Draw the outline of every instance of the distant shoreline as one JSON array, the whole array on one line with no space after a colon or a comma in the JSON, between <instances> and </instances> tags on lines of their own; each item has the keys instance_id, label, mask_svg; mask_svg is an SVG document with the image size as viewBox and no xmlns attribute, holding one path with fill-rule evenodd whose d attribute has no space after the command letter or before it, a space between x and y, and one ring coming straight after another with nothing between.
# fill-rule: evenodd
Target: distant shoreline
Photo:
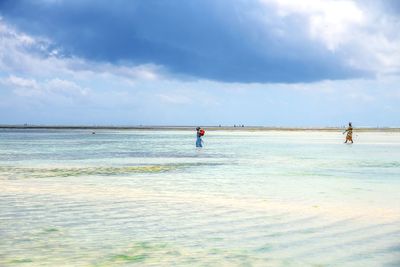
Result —
<instances>
[{"instance_id":1,"label":"distant shoreline","mask_svg":"<svg viewBox=\"0 0 400 267\"><path fill-rule=\"evenodd\" d=\"M172 130L193 131L197 126L71 126L67 125L63 126L47 125L0 125L0 129L41 129L58 130L56 129L65 130ZM238 126L201 126L209 131L344 131L344 126L343 128L337 127L273 127L251 126L244 126L246 127ZM357 131L369 132L367 131L376 132L400 132L400 128L392 127L381 127L383 128L375 127L355 127L354 129Z\"/></svg>"}]
</instances>

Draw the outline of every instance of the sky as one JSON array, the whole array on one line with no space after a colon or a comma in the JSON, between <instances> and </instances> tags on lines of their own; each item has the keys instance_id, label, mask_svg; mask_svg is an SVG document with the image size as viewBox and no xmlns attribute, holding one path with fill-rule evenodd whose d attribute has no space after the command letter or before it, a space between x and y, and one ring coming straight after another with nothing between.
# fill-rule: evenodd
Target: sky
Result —
<instances>
[{"instance_id":1,"label":"sky","mask_svg":"<svg viewBox=\"0 0 400 267\"><path fill-rule=\"evenodd\" d=\"M394 0L120 0L0 0L0 124L95 125L227 125L241 124L257 126L306 127L341 126L350 121L356 126L400 127L400 10L400 1Z\"/></svg>"}]
</instances>

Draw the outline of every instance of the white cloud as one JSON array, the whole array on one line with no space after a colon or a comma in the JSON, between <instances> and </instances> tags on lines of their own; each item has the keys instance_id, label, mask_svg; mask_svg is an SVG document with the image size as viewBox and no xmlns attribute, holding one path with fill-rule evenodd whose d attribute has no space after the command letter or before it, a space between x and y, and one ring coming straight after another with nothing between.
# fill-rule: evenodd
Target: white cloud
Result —
<instances>
[{"instance_id":1,"label":"white cloud","mask_svg":"<svg viewBox=\"0 0 400 267\"><path fill-rule=\"evenodd\" d=\"M74 95L80 95L85 96L89 94L90 90L91 89L85 88L80 86L75 83L68 80L64 80L56 78L57 79L52 79L44 82L44 89L48 92L60 92L67 95L73 94Z\"/></svg>"},{"instance_id":2,"label":"white cloud","mask_svg":"<svg viewBox=\"0 0 400 267\"><path fill-rule=\"evenodd\" d=\"M12 75L5 79L0 79L0 84L4 85L13 91L16 95L21 96L29 96L27 97L42 96L61 95L65 97L88 96L90 89L82 87L73 82L56 78L40 82L34 79L29 79Z\"/></svg>"},{"instance_id":3,"label":"white cloud","mask_svg":"<svg viewBox=\"0 0 400 267\"><path fill-rule=\"evenodd\" d=\"M126 81L134 83L136 81L156 81L165 78L163 74L163 68L160 66L152 64L145 64L134 66L118 66L107 63L94 63L82 61L81 65L85 74L91 76L96 75L113 76L121 78Z\"/></svg>"},{"instance_id":4,"label":"white cloud","mask_svg":"<svg viewBox=\"0 0 400 267\"><path fill-rule=\"evenodd\" d=\"M341 44L347 40L352 27L355 27L361 25L365 22L364 13L353 1L339 0L304 0L300 1L284 0L261 0L261 2L268 6L273 6L276 10L278 15L282 18L293 15L298 15L305 16L307 19L309 33L311 38L321 40L327 47L329 49L333 51Z\"/></svg>"},{"instance_id":5,"label":"white cloud","mask_svg":"<svg viewBox=\"0 0 400 267\"><path fill-rule=\"evenodd\" d=\"M164 70L161 66L153 64L131 65L115 65L107 63L92 62L76 57L63 57L62 50L57 48L51 48L51 42L47 40L27 35L16 30L0 18L0 72L13 73L18 73L25 76L29 75L43 78L47 77L62 76L72 79L93 80L104 78L114 78L133 83L144 80L153 81L164 78Z\"/></svg>"},{"instance_id":6,"label":"white cloud","mask_svg":"<svg viewBox=\"0 0 400 267\"><path fill-rule=\"evenodd\" d=\"M192 99L186 96L178 94L160 94L156 95L161 99L161 101L166 103L173 104L190 104L192 103Z\"/></svg>"},{"instance_id":7,"label":"white cloud","mask_svg":"<svg viewBox=\"0 0 400 267\"><path fill-rule=\"evenodd\" d=\"M321 42L327 49L334 53L350 66L357 69L371 72L378 75L400 73L400 30L400 19L383 11L383 8L378 5L369 5L367 1L341 0L303 0L299 1L285 0L259 0L267 9L274 10L279 19L285 20L287 17L296 16L301 17L304 21L304 25L299 24L295 27L305 28L308 33L310 40Z\"/></svg>"},{"instance_id":8,"label":"white cloud","mask_svg":"<svg viewBox=\"0 0 400 267\"><path fill-rule=\"evenodd\" d=\"M7 43L11 45L7 47L17 46L21 47L26 46L31 46L35 44L36 42L33 38L28 35L21 33L18 32L12 28L6 25L1 17L0 18L0 35L2 36L2 40L1 44L6 47Z\"/></svg>"},{"instance_id":9,"label":"white cloud","mask_svg":"<svg viewBox=\"0 0 400 267\"><path fill-rule=\"evenodd\" d=\"M35 79L27 79L11 75L8 79L2 80L0 80L3 84L11 86L17 88L26 88L30 89L39 90L39 86Z\"/></svg>"}]
</instances>

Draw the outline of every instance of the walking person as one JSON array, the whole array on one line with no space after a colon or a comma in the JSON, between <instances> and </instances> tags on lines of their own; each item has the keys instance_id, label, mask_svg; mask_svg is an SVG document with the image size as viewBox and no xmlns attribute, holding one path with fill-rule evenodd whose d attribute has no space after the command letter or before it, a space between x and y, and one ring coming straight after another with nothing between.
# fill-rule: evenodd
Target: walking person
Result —
<instances>
[{"instance_id":1,"label":"walking person","mask_svg":"<svg viewBox=\"0 0 400 267\"><path fill-rule=\"evenodd\" d=\"M343 133L343 134L347 132L346 139L344 143L348 143L348 141L352 143L353 143L353 137L352 139L353 129L352 124L350 121L348 127Z\"/></svg>"},{"instance_id":2,"label":"walking person","mask_svg":"<svg viewBox=\"0 0 400 267\"><path fill-rule=\"evenodd\" d=\"M197 131L196 136L197 137L196 142L196 147L203 147L203 143L202 136L204 136L205 132L205 130L199 127L197 127L196 130Z\"/></svg>"}]
</instances>

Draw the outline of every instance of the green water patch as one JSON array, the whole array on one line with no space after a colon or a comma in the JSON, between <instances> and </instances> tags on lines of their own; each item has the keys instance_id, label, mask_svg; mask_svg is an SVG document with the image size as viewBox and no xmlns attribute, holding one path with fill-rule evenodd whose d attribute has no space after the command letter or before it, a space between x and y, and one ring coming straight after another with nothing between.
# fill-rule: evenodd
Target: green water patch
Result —
<instances>
[{"instance_id":1,"label":"green water patch","mask_svg":"<svg viewBox=\"0 0 400 267\"><path fill-rule=\"evenodd\" d=\"M218 163L177 163L175 164L145 165L123 166L102 166L68 167L54 167L56 168L48 167L45 168L41 167L34 167L0 166L0 177L6 177L10 179L33 178L62 177L87 176L105 176L126 175L138 173L160 173L192 167L221 165Z\"/></svg>"},{"instance_id":2,"label":"green water patch","mask_svg":"<svg viewBox=\"0 0 400 267\"><path fill-rule=\"evenodd\" d=\"M48 227L50 228L45 228L41 230L34 234L37 236L58 236L62 235L62 231L60 229L53 227Z\"/></svg>"},{"instance_id":3,"label":"green water patch","mask_svg":"<svg viewBox=\"0 0 400 267\"><path fill-rule=\"evenodd\" d=\"M44 168L31 168L9 167L0 167L0 175L13 179L24 178L36 178L59 177L87 176L104 176L123 175L137 173L158 173L170 171L178 168L178 166L170 165L146 165L142 166L133 166L111 167L76 167Z\"/></svg>"},{"instance_id":4,"label":"green water patch","mask_svg":"<svg viewBox=\"0 0 400 267\"><path fill-rule=\"evenodd\" d=\"M113 262L133 262L133 263L137 262L141 262L145 260L148 256L147 254L143 254L131 255L122 254L120 255L115 255L112 259Z\"/></svg>"},{"instance_id":5,"label":"green water patch","mask_svg":"<svg viewBox=\"0 0 400 267\"><path fill-rule=\"evenodd\" d=\"M354 168L355 167L374 168L399 168L400 166L400 161L387 161L383 162L371 161L361 161L363 162L359 162L353 163Z\"/></svg>"},{"instance_id":6,"label":"green water patch","mask_svg":"<svg viewBox=\"0 0 400 267\"><path fill-rule=\"evenodd\" d=\"M27 263L31 263L34 261L28 258L23 258L21 259L14 259L9 261L8 263L12 265L20 265L22 264L28 266L29 264Z\"/></svg>"},{"instance_id":7,"label":"green water patch","mask_svg":"<svg viewBox=\"0 0 400 267\"><path fill-rule=\"evenodd\" d=\"M174 258L181 254L166 244L162 243L136 242L130 247L123 251L109 256L100 262L93 265L96 266L110 266L130 264L141 264L154 263L160 260L170 257Z\"/></svg>"},{"instance_id":8,"label":"green water patch","mask_svg":"<svg viewBox=\"0 0 400 267\"><path fill-rule=\"evenodd\" d=\"M44 229L45 234L46 233L51 233L60 231L56 228L46 228L48 229Z\"/></svg>"},{"instance_id":9,"label":"green water patch","mask_svg":"<svg viewBox=\"0 0 400 267\"><path fill-rule=\"evenodd\" d=\"M93 264L93 266L101 267L110 266L143 266L147 265L156 266L174 266L178 265L197 266L227 266L231 265L238 266L251 266L251 264L253 259L247 250L233 249L235 250L209 247L201 248L194 248L178 246L178 244L142 242L136 242L128 248L124 250L108 256L99 262Z\"/></svg>"}]
</instances>

